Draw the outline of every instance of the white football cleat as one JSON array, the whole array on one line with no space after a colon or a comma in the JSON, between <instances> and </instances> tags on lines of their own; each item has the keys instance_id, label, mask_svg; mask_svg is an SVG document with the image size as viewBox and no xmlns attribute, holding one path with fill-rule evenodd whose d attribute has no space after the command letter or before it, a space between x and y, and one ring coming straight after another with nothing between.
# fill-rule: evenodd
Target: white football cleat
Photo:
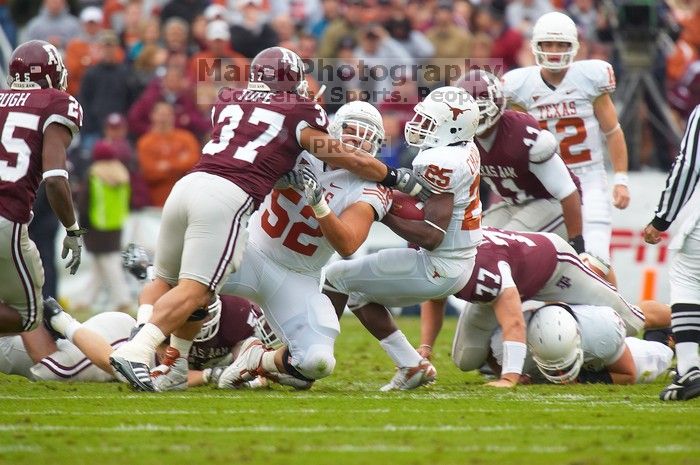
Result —
<instances>
[{"instance_id":1,"label":"white football cleat","mask_svg":"<svg viewBox=\"0 0 700 465\"><path fill-rule=\"evenodd\" d=\"M385 392L393 390L408 390L432 383L435 380L437 372L435 368L427 359L423 359L417 366L411 367L404 367L398 368L396 373L389 383L383 386L380 391Z\"/></svg>"},{"instance_id":2,"label":"white football cleat","mask_svg":"<svg viewBox=\"0 0 700 465\"><path fill-rule=\"evenodd\" d=\"M151 371L150 374L155 391L163 392L161 391L183 390L187 389L188 365L188 360L181 356L178 350L172 347L168 347L165 352L165 357L160 364Z\"/></svg>"},{"instance_id":3,"label":"white football cleat","mask_svg":"<svg viewBox=\"0 0 700 465\"><path fill-rule=\"evenodd\" d=\"M262 372L261 364L263 354L267 351L260 340L254 337L250 337L242 342L239 354L235 361L223 371L219 378L218 387L222 389L235 389L246 386L243 384L252 381Z\"/></svg>"}]
</instances>

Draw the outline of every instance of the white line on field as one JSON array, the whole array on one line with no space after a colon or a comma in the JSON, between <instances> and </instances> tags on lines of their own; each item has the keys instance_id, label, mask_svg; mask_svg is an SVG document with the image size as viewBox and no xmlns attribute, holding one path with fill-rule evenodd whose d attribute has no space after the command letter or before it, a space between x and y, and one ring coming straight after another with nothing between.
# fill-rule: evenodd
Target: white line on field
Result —
<instances>
[{"instance_id":1,"label":"white line on field","mask_svg":"<svg viewBox=\"0 0 700 465\"><path fill-rule=\"evenodd\" d=\"M554 428L569 431L628 431L642 429L646 431L655 430L671 431L670 430L695 431L700 430L700 425L668 425L656 427L648 425L585 425L571 424L543 425L539 426L529 425L485 425L481 426L461 425L400 425L388 424L381 426L336 426L324 425L301 427L278 425L260 425L219 427L184 425L176 425L140 424L132 425L122 424L115 426L81 426L25 424L13 425L5 424L0 426L0 432L84 432L107 433L156 432L176 433L180 432L193 433L244 433L248 432L293 433L317 433L340 432L375 433L410 432L495 432L525 430L550 430Z\"/></svg>"},{"instance_id":2,"label":"white line on field","mask_svg":"<svg viewBox=\"0 0 700 465\"><path fill-rule=\"evenodd\" d=\"M145 416L152 415L156 416L167 415L240 415L259 414L265 408L261 407L260 409L235 409L185 410L179 409L157 410L127 410L97 411L91 412L49 409L37 411L28 411L0 412L0 416L4 415L13 416L82 416L88 417L93 416ZM284 414L306 414L327 413L336 414L336 412L326 409L298 408L300 409L275 409L274 412ZM355 409L343 410L343 413L391 413L392 410L385 408L369 408L367 409Z\"/></svg>"}]
</instances>

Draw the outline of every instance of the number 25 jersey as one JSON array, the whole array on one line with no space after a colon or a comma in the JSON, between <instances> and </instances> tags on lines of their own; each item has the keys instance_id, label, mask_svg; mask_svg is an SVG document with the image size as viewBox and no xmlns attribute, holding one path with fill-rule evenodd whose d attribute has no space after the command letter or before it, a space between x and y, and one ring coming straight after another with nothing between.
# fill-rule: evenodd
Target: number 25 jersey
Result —
<instances>
[{"instance_id":1,"label":"number 25 jersey","mask_svg":"<svg viewBox=\"0 0 700 465\"><path fill-rule=\"evenodd\" d=\"M616 85L614 72L610 64L601 60L584 60L572 62L561 83L553 89L543 80L539 67L533 66L512 70L503 76L505 94L510 102L523 108L538 121L542 129L547 129L554 134L558 142L561 157L570 168L575 168L604 163L603 135L593 109L593 101L602 94L614 92Z\"/></svg>"},{"instance_id":2,"label":"number 25 jersey","mask_svg":"<svg viewBox=\"0 0 700 465\"><path fill-rule=\"evenodd\" d=\"M78 133L82 123L82 109L76 99L65 92L51 88L44 89L6 90L0 91L0 123L2 127L0 142L0 216L17 223L29 223L30 214L44 170L42 156L44 131L52 122L65 126L73 137Z\"/></svg>"}]
</instances>

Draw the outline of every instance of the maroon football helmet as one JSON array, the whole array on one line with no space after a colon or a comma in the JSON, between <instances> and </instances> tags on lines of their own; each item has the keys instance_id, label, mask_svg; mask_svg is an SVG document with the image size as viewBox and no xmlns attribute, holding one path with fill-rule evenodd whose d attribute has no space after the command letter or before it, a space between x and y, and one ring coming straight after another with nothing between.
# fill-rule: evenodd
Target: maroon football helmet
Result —
<instances>
[{"instance_id":1,"label":"maroon football helmet","mask_svg":"<svg viewBox=\"0 0 700 465\"><path fill-rule=\"evenodd\" d=\"M308 96L308 84L305 79L304 62L295 52L283 47L270 47L257 54L251 64L251 70L248 88L254 90L277 92L291 92L306 97Z\"/></svg>"},{"instance_id":2,"label":"maroon football helmet","mask_svg":"<svg viewBox=\"0 0 700 465\"><path fill-rule=\"evenodd\" d=\"M498 122L505 109L506 101L499 78L488 72L483 70L475 69L477 70L471 70L462 78L455 85L464 89L473 96L477 103L480 111L480 118L476 133L479 136Z\"/></svg>"},{"instance_id":3,"label":"maroon football helmet","mask_svg":"<svg viewBox=\"0 0 700 465\"><path fill-rule=\"evenodd\" d=\"M10 59L9 68L8 83L12 89L30 88L38 86L42 88L54 88L65 91L67 83L67 72L60 54L54 45L40 40L32 40L18 46L14 51Z\"/></svg>"}]
</instances>

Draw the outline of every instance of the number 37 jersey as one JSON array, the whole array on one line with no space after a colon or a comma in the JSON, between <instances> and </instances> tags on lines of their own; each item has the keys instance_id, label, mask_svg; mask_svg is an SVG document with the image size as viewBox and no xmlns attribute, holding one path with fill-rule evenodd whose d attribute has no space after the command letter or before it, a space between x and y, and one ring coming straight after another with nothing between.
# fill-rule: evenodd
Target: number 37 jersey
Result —
<instances>
[{"instance_id":1,"label":"number 37 jersey","mask_svg":"<svg viewBox=\"0 0 700 465\"><path fill-rule=\"evenodd\" d=\"M610 64L601 60L583 60L572 63L561 83L554 90L546 84L541 76L539 67L533 66L512 70L503 76L505 94L510 102L523 108L538 121L542 129L547 129L554 134L557 140L561 157L570 168L574 168L604 163L604 154L603 137L593 107L593 101L602 94L614 92L616 85L614 72Z\"/></svg>"},{"instance_id":2,"label":"number 37 jersey","mask_svg":"<svg viewBox=\"0 0 700 465\"><path fill-rule=\"evenodd\" d=\"M82 123L82 109L76 99L64 92L52 88L42 89L9 90L0 91L0 122L2 129L0 144L0 216L17 223L29 223L30 214L44 170L42 161L43 141L43 133L52 122L66 127L73 137L78 133Z\"/></svg>"},{"instance_id":3,"label":"number 37 jersey","mask_svg":"<svg viewBox=\"0 0 700 465\"><path fill-rule=\"evenodd\" d=\"M274 190L265 199L259 210L251 217L248 229L250 242L254 244L268 257L277 263L291 270L308 274L317 274L328 262L335 251L323 235L311 208L306 202L305 196L294 188L284 190ZM330 170L318 159L305 153L299 159L299 165L311 168L317 176L323 187L324 197L334 214L339 215L348 207L358 202L368 203L374 210L375 220L379 221L386 215L391 205L391 190L377 183L366 181L342 169Z\"/></svg>"}]
</instances>

